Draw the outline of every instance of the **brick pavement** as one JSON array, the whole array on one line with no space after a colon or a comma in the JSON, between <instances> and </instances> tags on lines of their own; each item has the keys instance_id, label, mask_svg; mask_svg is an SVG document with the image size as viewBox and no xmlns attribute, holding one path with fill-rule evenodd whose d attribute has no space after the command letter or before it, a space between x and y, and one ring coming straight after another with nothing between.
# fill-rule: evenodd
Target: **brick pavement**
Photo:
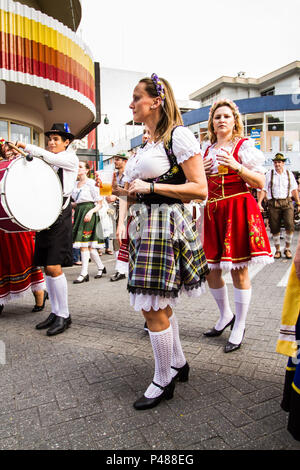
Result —
<instances>
[{"instance_id":1,"label":"brick pavement","mask_svg":"<svg viewBox=\"0 0 300 470\"><path fill-rule=\"evenodd\" d=\"M153 370L152 352L148 336L143 330L143 320L140 314L133 311L129 304L125 281L110 283L108 278L114 271L114 260L107 255L103 259L108 270L108 276L94 281L95 267L90 265L90 282L79 285L72 284L79 271L78 267L65 269L69 284L70 302L73 324L66 333L48 339L44 331L36 331L34 325L50 313L48 302L44 312L32 314L33 298L29 292L22 302L8 304L0 318L0 338L6 345L6 364L0 366L0 449L34 449L177 450L232 449L236 450L277 449L300 449L300 442L295 441L286 430L287 415L280 407L286 359L275 352L285 287L275 287L290 265L290 261L282 259L260 271L253 279L253 294L244 341L240 350L229 354L222 353L229 331L217 338L206 338L202 334L205 329L212 326L218 317L214 301L209 292L197 301L183 297L176 311L180 324L183 347L191 367L190 382L176 386L174 399L148 411L138 412L133 409L132 402L142 394L152 378ZM231 302L233 298L232 285L228 284Z\"/></svg>"}]
</instances>

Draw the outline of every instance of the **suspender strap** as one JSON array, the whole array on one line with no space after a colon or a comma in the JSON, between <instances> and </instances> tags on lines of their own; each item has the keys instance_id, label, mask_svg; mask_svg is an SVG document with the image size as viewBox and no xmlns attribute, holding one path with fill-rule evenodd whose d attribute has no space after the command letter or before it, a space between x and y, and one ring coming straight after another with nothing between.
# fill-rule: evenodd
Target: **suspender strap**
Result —
<instances>
[{"instance_id":1,"label":"suspender strap","mask_svg":"<svg viewBox=\"0 0 300 470\"><path fill-rule=\"evenodd\" d=\"M271 185L270 189L271 193L271 198L274 199L273 192L273 181L274 171L272 168L271 173Z\"/></svg>"},{"instance_id":2,"label":"suspender strap","mask_svg":"<svg viewBox=\"0 0 300 470\"><path fill-rule=\"evenodd\" d=\"M288 181L287 198L289 198L291 182L290 179L290 174L288 170L286 170ZM270 189L271 193L271 198L274 199L273 192L273 183L274 171L272 168L271 173L271 185Z\"/></svg>"}]
</instances>

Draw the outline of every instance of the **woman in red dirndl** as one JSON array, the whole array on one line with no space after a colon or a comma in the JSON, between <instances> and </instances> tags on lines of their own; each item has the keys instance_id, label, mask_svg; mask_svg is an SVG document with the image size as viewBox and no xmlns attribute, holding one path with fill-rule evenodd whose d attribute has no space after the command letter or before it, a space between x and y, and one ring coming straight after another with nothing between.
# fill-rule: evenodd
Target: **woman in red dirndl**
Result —
<instances>
[{"instance_id":1,"label":"woman in red dirndl","mask_svg":"<svg viewBox=\"0 0 300 470\"><path fill-rule=\"evenodd\" d=\"M229 325L232 330L224 351L229 352L239 349L244 335L246 318L251 298L251 286L248 271L248 266L255 263L267 264L273 262L273 258L268 238L263 220L257 204L250 192L250 187L263 188L264 182L264 172L262 166L264 159L263 153L254 146L253 140L243 138L243 125L237 106L231 100L223 99L215 103L211 108L209 117L208 128L210 143L204 154L204 164L208 180L208 197L204 214L204 251L211 271L207 278L210 290L217 303L220 313L220 317L215 326L203 334L208 337L219 336ZM232 313L229 302L227 287L222 276L222 270L231 272L233 283L235 306L235 315Z\"/></svg>"}]
</instances>

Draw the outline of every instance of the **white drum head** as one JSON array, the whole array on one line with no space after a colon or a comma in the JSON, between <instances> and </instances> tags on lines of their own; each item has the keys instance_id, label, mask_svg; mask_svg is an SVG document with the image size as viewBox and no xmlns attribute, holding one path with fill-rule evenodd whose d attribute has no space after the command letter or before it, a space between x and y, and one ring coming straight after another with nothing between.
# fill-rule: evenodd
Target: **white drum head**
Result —
<instances>
[{"instance_id":1,"label":"white drum head","mask_svg":"<svg viewBox=\"0 0 300 470\"><path fill-rule=\"evenodd\" d=\"M39 158L33 157L33 161L28 161L23 157L19 157L11 163L3 182L6 206L16 223L29 230L38 231L48 228L56 221L61 211L63 197L61 185L59 178L51 166Z\"/></svg>"}]
</instances>

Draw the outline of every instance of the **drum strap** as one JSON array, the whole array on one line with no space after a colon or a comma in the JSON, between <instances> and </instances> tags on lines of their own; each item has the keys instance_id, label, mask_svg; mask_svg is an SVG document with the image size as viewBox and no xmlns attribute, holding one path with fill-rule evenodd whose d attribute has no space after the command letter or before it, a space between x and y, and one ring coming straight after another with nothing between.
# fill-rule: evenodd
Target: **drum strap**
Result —
<instances>
[{"instance_id":1,"label":"drum strap","mask_svg":"<svg viewBox=\"0 0 300 470\"><path fill-rule=\"evenodd\" d=\"M57 172L57 174L60 180L62 186L62 190L64 191L63 176L63 168L59 168ZM64 210L68 205L70 200L70 196L66 197L63 197L63 203L62 210Z\"/></svg>"}]
</instances>

